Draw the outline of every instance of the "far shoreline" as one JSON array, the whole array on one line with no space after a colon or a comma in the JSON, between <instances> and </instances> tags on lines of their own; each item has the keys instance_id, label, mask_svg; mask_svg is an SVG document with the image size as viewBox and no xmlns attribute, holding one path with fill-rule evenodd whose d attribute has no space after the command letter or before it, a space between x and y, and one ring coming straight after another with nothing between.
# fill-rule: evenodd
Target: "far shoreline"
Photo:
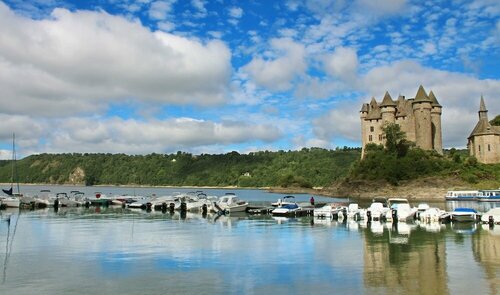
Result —
<instances>
[{"instance_id":1,"label":"far shoreline","mask_svg":"<svg viewBox=\"0 0 500 295\"><path fill-rule=\"evenodd\" d=\"M286 188L280 187L249 187L227 186L178 186L156 185L108 184L103 184L88 186L81 184L72 184L68 183L62 184L32 183L19 183L20 185L29 186L55 186L78 187L93 187L97 188L106 187L129 188L165 188L193 189L248 190L264 190L271 193L288 194L306 194L339 199L348 199L360 201L369 201L376 197L386 197L384 198L399 197L406 198L410 201L415 202L422 202L429 201L433 202L440 201L445 201L445 195L447 190L453 190L453 188L433 187L426 187L419 191L414 191L408 195L408 186L391 187L389 190L387 187L382 187L368 191L347 191L334 188L308 188L290 187ZM0 186L10 186L10 183L0 183Z\"/></svg>"}]
</instances>

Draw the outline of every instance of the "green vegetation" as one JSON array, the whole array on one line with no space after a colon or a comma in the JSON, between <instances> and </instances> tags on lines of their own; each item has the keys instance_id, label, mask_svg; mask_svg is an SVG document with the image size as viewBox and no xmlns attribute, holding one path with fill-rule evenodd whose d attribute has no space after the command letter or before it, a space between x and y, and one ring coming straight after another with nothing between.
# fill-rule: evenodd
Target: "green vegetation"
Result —
<instances>
[{"instance_id":1,"label":"green vegetation","mask_svg":"<svg viewBox=\"0 0 500 295\"><path fill-rule=\"evenodd\" d=\"M366 146L366 155L364 159L355 163L346 179L349 180L361 179L368 180L383 180L397 186L401 180L417 179L426 176L446 177L451 176L457 176L468 183L473 184L487 183L492 187L498 186L500 175L500 164L490 165L486 165L478 163L476 157L469 157L467 151L460 151L453 149L446 151L443 156L433 151L425 151L414 146L413 143L406 140L404 132L401 131L399 125L393 124L389 124L384 127L384 133L386 140L386 146L371 144Z\"/></svg>"},{"instance_id":2,"label":"green vegetation","mask_svg":"<svg viewBox=\"0 0 500 295\"><path fill-rule=\"evenodd\" d=\"M319 148L303 149L299 151L282 151L274 152L264 151L247 154L241 154L234 152L218 155L193 155L188 153L137 155L113 154L48 154L32 155L16 162L20 183L49 183L53 184L78 183L89 185L105 184L116 185L130 184L137 185L201 186L279 187L308 187L325 186L346 175L352 163L360 158L360 148L353 149L345 147L344 149L328 150ZM0 161L0 182L10 182L11 169L10 161Z\"/></svg>"},{"instance_id":3,"label":"green vegetation","mask_svg":"<svg viewBox=\"0 0 500 295\"><path fill-rule=\"evenodd\" d=\"M495 118L490 121L490 124L494 126L500 126L500 115L497 115Z\"/></svg>"}]
</instances>

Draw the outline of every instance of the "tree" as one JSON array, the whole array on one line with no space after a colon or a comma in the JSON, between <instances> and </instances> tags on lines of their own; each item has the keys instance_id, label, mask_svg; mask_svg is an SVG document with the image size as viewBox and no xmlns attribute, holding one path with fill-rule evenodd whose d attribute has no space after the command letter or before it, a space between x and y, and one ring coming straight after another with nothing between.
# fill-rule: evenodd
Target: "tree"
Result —
<instances>
[{"instance_id":1,"label":"tree","mask_svg":"<svg viewBox=\"0 0 500 295\"><path fill-rule=\"evenodd\" d=\"M500 115L497 115L495 118L490 121L490 124L494 126L500 126Z\"/></svg>"},{"instance_id":2,"label":"tree","mask_svg":"<svg viewBox=\"0 0 500 295\"><path fill-rule=\"evenodd\" d=\"M397 153L398 157L402 157L406 155L411 145L406 139L406 134L402 131L400 125L393 123L388 123L382 128L386 142L385 144L386 150L390 153Z\"/></svg>"}]
</instances>

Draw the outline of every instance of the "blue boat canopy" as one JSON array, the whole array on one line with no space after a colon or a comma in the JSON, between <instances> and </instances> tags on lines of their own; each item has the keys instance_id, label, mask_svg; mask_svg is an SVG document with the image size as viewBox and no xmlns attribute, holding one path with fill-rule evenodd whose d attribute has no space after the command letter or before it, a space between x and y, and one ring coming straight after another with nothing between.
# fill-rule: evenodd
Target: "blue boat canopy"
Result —
<instances>
[{"instance_id":1,"label":"blue boat canopy","mask_svg":"<svg viewBox=\"0 0 500 295\"><path fill-rule=\"evenodd\" d=\"M458 212L465 212L476 213L478 212L474 209L470 208L457 208L453 211Z\"/></svg>"}]
</instances>

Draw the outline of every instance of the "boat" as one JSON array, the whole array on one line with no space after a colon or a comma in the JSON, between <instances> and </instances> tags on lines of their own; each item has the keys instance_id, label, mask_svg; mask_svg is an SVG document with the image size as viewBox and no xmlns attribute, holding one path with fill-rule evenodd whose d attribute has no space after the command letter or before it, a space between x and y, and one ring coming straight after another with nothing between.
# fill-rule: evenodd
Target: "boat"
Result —
<instances>
[{"instance_id":1,"label":"boat","mask_svg":"<svg viewBox=\"0 0 500 295\"><path fill-rule=\"evenodd\" d=\"M487 223L491 225L494 224L500 224L500 207L496 207L498 208L493 208L481 215L481 222L483 223Z\"/></svg>"},{"instance_id":2,"label":"boat","mask_svg":"<svg viewBox=\"0 0 500 295\"><path fill-rule=\"evenodd\" d=\"M500 202L500 189L496 189L498 190L480 190L478 195L477 197L477 201L482 201L482 202L486 201L495 202Z\"/></svg>"},{"instance_id":3,"label":"boat","mask_svg":"<svg viewBox=\"0 0 500 295\"><path fill-rule=\"evenodd\" d=\"M274 207L277 207L288 204L296 204L295 199L295 197L290 195L287 195L281 199L281 198L276 201L276 202L270 204Z\"/></svg>"},{"instance_id":4,"label":"boat","mask_svg":"<svg viewBox=\"0 0 500 295\"><path fill-rule=\"evenodd\" d=\"M417 209L411 207L407 199L401 198L390 198L388 201L388 205L391 210L386 213L387 220L407 222L413 220L415 216Z\"/></svg>"},{"instance_id":5,"label":"boat","mask_svg":"<svg viewBox=\"0 0 500 295\"><path fill-rule=\"evenodd\" d=\"M418 212L418 219L423 223L429 223L442 222L449 221L450 215L449 213L444 210L441 209L436 207L430 207L426 209L426 210Z\"/></svg>"},{"instance_id":6,"label":"boat","mask_svg":"<svg viewBox=\"0 0 500 295\"><path fill-rule=\"evenodd\" d=\"M235 212L245 212L248 206L248 202L239 199L239 197L232 193L226 193L225 195L221 197L217 203L217 207L218 206L223 210L228 213Z\"/></svg>"},{"instance_id":7,"label":"boat","mask_svg":"<svg viewBox=\"0 0 500 295\"><path fill-rule=\"evenodd\" d=\"M274 216L284 216L293 215L298 211L301 209L295 201L295 197L293 196L286 196L284 199L286 198L286 202L282 202L281 205L272 210L271 213Z\"/></svg>"},{"instance_id":8,"label":"boat","mask_svg":"<svg viewBox=\"0 0 500 295\"><path fill-rule=\"evenodd\" d=\"M19 208L21 204L20 198L22 195L20 192L19 183L17 183L17 174L16 163L15 140L15 134L13 134L12 150L11 185L10 189L1 189L7 196L0 196L0 206L3 207ZM17 193L14 193L14 180L17 184Z\"/></svg>"},{"instance_id":9,"label":"boat","mask_svg":"<svg viewBox=\"0 0 500 295\"><path fill-rule=\"evenodd\" d=\"M371 205L367 208L366 213L366 220L370 221L375 220L375 221L385 219L386 217L387 211L388 213L390 209L387 206L387 202L379 199L374 199Z\"/></svg>"},{"instance_id":10,"label":"boat","mask_svg":"<svg viewBox=\"0 0 500 295\"><path fill-rule=\"evenodd\" d=\"M469 208L456 208L450 213L451 215L451 221L456 222L474 222L478 220L480 215L479 214L475 209Z\"/></svg>"},{"instance_id":11,"label":"boat","mask_svg":"<svg viewBox=\"0 0 500 295\"><path fill-rule=\"evenodd\" d=\"M479 191L475 190L466 190L462 191L448 191L446 194L445 199L451 201L463 201L461 200L467 201L476 200L479 195Z\"/></svg>"}]
</instances>

